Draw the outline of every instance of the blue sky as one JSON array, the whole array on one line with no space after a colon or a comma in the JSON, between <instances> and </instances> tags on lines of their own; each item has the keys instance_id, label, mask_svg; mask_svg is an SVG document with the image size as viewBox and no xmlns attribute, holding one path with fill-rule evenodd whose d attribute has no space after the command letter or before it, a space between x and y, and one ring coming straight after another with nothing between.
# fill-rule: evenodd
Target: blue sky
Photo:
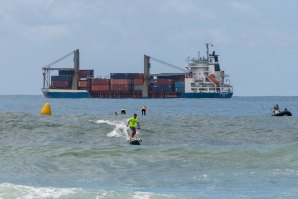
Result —
<instances>
[{"instance_id":1,"label":"blue sky","mask_svg":"<svg viewBox=\"0 0 298 199\"><path fill-rule=\"evenodd\" d=\"M221 66L230 77L235 96L298 96L297 82L298 66L296 58L298 51L298 14L297 9L298 1L292 0L279 1L263 0L249 0L245 1L235 0L101 0L0 0L0 51L1 63L0 94L28 94L41 95L42 79L42 67L76 49L80 49L81 69L95 69L95 76L102 76L114 72L143 72L143 55L146 54L179 66L184 67L186 56L196 57L199 50L202 56L205 51L204 43L209 42L214 45L213 49L220 55ZM165 66L152 62L152 72L179 72ZM60 67L72 66L72 57L55 66Z\"/></svg>"}]
</instances>

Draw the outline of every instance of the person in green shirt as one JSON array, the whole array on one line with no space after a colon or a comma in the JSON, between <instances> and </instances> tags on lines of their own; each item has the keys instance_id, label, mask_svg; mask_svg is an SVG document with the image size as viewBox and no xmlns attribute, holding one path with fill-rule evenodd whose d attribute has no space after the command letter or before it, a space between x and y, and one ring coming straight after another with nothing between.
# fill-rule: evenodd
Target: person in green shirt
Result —
<instances>
[{"instance_id":1,"label":"person in green shirt","mask_svg":"<svg viewBox=\"0 0 298 199\"><path fill-rule=\"evenodd\" d=\"M127 126L129 126L131 130L132 133L131 134L130 138L133 138L135 136L136 132L136 127L137 125L139 130L140 129L139 122L137 116L137 114L134 114L134 116L130 118L127 124Z\"/></svg>"}]
</instances>

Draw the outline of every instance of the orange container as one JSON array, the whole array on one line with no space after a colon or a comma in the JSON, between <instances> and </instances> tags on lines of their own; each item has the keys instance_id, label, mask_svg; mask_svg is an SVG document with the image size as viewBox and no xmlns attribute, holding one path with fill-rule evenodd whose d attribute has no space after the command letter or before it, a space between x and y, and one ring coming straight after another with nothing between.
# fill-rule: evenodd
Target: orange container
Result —
<instances>
[{"instance_id":1,"label":"orange container","mask_svg":"<svg viewBox=\"0 0 298 199\"><path fill-rule=\"evenodd\" d=\"M121 85L117 84L118 85L114 84L111 84L111 90L114 91L127 91L131 88L130 87L129 85L123 85L125 84Z\"/></svg>"},{"instance_id":2,"label":"orange container","mask_svg":"<svg viewBox=\"0 0 298 199\"><path fill-rule=\"evenodd\" d=\"M94 91L109 91L110 90L110 86L108 85L92 85L91 90Z\"/></svg>"},{"instance_id":3,"label":"orange container","mask_svg":"<svg viewBox=\"0 0 298 199\"><path fill-rule=\"evenodd\" d=\"M106 85L110 84L110 79L103 79L99 78L96 78L92 79L92 85Z\"/></svg>"},{"instance_id":4,"label":"orange container","mask_svg":"<svg viewBox=\"0 0 298 199\"><path fill-rule=\"evenodd\" d=\"M173 80L169 79L155 79L151 82L154 84L159 85L169 85L173 84Z\"/></svg>"},{"instance_id":5,"label":"orange container","mask_svg":"<svg viewBox=\"0 0 298 199\"><path fill-rule=\"evenodd\" d=\"M131 80L129 79L111 79L111 85L126 85L131 84Z\"/></svg>"},{"instance_id":6,"label":"orange container","mask_svg":"<svg viewBox=\"0 0 298 199\"><path fill-rule=\"evenodd\" d=\"M134 79L134 85L143 85L144 80L142 79Z\"/></svg>"},{"instance_id":7,"label":"orange container","mask_svg":"<svg viewBox=\"0 0 298 199\"><path fill-rule=\"evenodd\" d=\"M78 83L78 87L83 88L89 88L90 86L90 82L87 80L80 80Z\"/></svg>"},{"instance_id":8,"label":"orange container","mask_svg":"<svg viewBox=\"0 0 298 199\"><path fill-rule=\"evenodd\" d=\"M51 87L53 88L60 89L65 88L69 88L70 87L70 83L67 81L55 81L51 82Z\"/></svg>"}]
</instances>

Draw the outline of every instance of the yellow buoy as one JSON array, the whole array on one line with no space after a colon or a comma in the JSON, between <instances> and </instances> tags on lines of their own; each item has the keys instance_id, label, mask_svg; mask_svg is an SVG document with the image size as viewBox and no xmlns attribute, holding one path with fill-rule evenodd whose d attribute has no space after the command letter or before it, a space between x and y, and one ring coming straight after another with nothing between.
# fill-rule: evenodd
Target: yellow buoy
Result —
<instances>
[{"instance_id":1,"label":"yellow buoy","mask_svg":"<svg viewBox=\"0 0 298 199\"><path fill-rule=\"evenodd\" d=\"M43 114L47 115L51 115L52 111L51 113L51 107L49 103L46 103L43 107L40 113Z\"/></svg>"}]
</instances>

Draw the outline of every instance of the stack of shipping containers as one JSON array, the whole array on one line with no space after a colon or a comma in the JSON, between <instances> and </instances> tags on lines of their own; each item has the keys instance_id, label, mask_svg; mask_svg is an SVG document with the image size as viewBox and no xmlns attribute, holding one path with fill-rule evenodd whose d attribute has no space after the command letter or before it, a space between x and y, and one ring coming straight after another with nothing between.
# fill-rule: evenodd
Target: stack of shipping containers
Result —
<instances>
[{"instance_id":1,"label":"stack of shipping containers","mask_svg":"<svg viewBox=\"0 0 298 199\"><path fill-rule=\"evenodd\" d=\"M150 90L156 92L172 92L174 91L173 80L169 79L154 79L150 81Z\"/></svg>"},{"instance_id":2,"label":"stack of shipping containers","mask_svg":"<svg viewBox=\"0 0 298 199\"><path fill-rule=\"evenodd\" d=\"M56 89L67 89L71 88L72 82L72 75L60 75L56 76L51 76L51 88Z\"/></svg>"},{"instance_id":3,"label":"stack of shipping containers","mask_svg":"<svg viewBox=\"0 0 298 199\"><path fill-rule=\"evenodd\" d=\"M131 73L112 73L110 74L111 82L111 91L120 91L127 92L132 91L132 81L133 79Z\"/></svg>"},{"instance_id":4,"label":"stack of shipping containers","mask_svg":"<svg viewBox=\"0 0 298 199\"><path fill-rule=\"evenodd\" d=\"M70 89L72 85L72 81L74 73L74 70L59 70L58 75L54 76L51 76L51 88L56 89ZM94 70L79 70L79 77L78 88L81 89L89 89L90 87L90 78L93 78L94 76Z\"/></svg>"},{"instance_id":5,"label":"stack of shipping containers","mask_svg":"<svg viewBox=\"0 0 298 199\"><path fill-rule=\"evenodd\" d=\"M82 89L90 91L90 92L93 97L106 98L141 98L143 89L144 77L143 73L110 73L110 79L98 78L94 78L94 70L79 70L79 76L78 89ZM173 75L165 74L161 74L155 77L151 76L149 82L149 97L165 97L168 95L173 95L173 97L177 97L177 94L184 92L184 74L171 74ZM59 70L59 76L51 76L51 87L57 89L69 89L71 88L74 71L72 70Z\"/></svg>"},{"instance_id":6,"label":"stack of shipping containers","mask_svg":"<svg viewBox=\"0 0 298 199\"><path fill-rule=\"evenodd\" d=\"M177 97L179 96L181 92L176 92L176 87L180 87L178 89L179 91L183 89L185 89L181 87L184 86L185 74L160 74L156 76L157 77L151 76L150 82L150 86L149 88L151 97L155 97L159 98L166 97ZM182 83L177 83L177 82L181 82Z\"/></svg>"},{"instance_id":7,"label":"stack of shipping containers","mask_svg":"<svg viewBox=\"0 0 298 199\"><path fill-rule=\"evenodd\" d=\"M110 90L110 79L104 79L98 78L94 78L93 80L92 78L91 85L91 91L107 92Z\"/></svg>"},{"instance_id":8,"label":"stack of shipping containers","mask_svg":"<svg viewBox=\"0 0 298 199\"><path fill-rule=\"evenodd\" d=\"M72 85L73 70L59 70L59 72L57 76L51 76L51 88L56 89L70 89Z\"/></svg>"}]
</instances>

